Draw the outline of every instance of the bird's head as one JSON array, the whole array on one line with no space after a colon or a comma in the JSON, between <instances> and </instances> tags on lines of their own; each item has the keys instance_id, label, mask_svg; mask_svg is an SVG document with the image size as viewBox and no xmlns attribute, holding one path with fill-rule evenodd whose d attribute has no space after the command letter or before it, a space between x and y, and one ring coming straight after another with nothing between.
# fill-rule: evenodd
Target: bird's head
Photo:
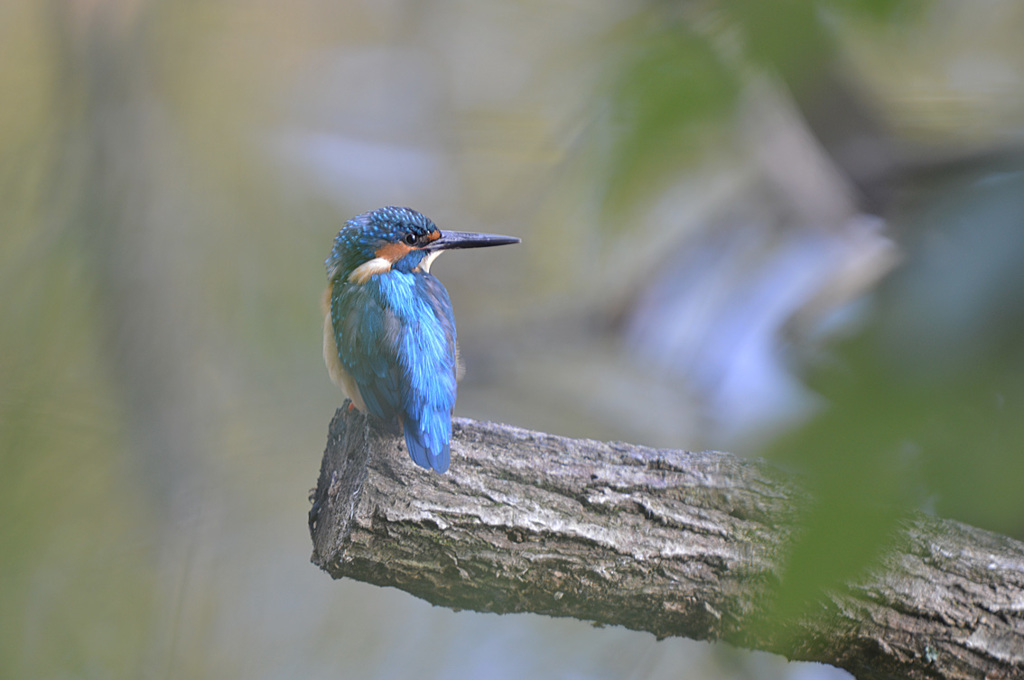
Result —
<instances>
[{"instance_id":1,"label":"bird's head","mask_svg":"<svg viewBox=\"0 0 1024 680\"><path fill-rule=\"evenodd\" d=\"M448 231L441 232L432 221L421 213L408 208L388 206L358 216L348 221L335 238L334 247L326 263L329 280L345 280L355 283L365 283L373 276L394 270L405 272L427 271L434 258L445 249L486 247L520 242L519 238L496 235Z\"/></svg>"}]
</instances>

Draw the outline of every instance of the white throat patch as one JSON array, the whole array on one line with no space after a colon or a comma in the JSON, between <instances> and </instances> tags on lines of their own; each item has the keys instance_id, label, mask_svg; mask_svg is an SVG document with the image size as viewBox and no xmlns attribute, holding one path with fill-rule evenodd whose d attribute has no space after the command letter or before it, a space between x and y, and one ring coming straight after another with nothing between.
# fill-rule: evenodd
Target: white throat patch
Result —
<instances>
[{"instance_id":1,"label":"white throat patch","mask_svg":"<svg viewBox=\"0 0 1024 680\"><path fill-rule=\"evenodd\" d=\"M441 250L429 251L426 256L421 261L418 267L420 269L425 273L429 273L429 269L433 262L443 251Z\"/></svg>"},{"instance_id":2,"label":"white throat patch","mask_svg":"<svg viewBox=\"0 0 1024 680\"><path fill-rule=\"evenodd\" d=\"M392 264L390 260L381 257L377 257L370 260L355 268L348 276L348 281L357 284L364 284L374 275L386 273L391 269Z\"/></svg>"}]
</instances>

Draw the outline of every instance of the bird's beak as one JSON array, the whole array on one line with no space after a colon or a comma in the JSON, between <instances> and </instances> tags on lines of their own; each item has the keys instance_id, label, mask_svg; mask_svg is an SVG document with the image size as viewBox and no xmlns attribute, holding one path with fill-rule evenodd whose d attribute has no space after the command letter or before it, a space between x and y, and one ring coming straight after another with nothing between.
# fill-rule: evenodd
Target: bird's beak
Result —
<instances>
[{"instance_id":1,"label":"bird's beak","mask_svg":"<svg viewBox=\"0 0 1024 680\"><path fill-rule=\"evenodd\" d=\"M423 249L429 251L438 251L450 249L461 249L486 247L520 243L520 238L492 234L461 232L444 230L440 237L426 245Z\"/></svg>"}]
</instances>

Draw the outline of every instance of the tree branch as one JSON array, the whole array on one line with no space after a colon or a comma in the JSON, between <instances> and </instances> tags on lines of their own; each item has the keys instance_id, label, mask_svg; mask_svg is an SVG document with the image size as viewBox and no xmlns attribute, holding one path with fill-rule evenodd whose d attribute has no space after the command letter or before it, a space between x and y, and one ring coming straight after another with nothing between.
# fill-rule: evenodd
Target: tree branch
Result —
<instances>
[{"instance_id":1,"label":"tree branch","mask_svg":"<svg viewBox=\"0 0 1024 680\"><path fill-rule=\"evenodd\" d=\"M445 476L419 469L410 461L399 438L379 430L364 416L343 406L334 417L310 516L314 563L334 576L400 588L435 605L492 612L529 612L570 617L671 636L727 642L845 668L861 678L1024 678L1024 543L954 522L917 515L904 522L895 547L872 574L825 598L818 613L781 625L756 625L777 582L782 558L808 496L789 478L767 464L717 452L693 453L563 438L504 425L455 418L452 469Z\"/></svg>"}]
</instances>

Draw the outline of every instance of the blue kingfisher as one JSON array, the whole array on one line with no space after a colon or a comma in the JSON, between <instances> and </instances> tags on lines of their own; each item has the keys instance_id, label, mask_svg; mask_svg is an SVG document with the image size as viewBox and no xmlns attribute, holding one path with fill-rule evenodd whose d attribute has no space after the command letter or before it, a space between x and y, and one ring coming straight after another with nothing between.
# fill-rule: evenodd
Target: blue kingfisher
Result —
<instances>
[{"instance_id":1,"label":"blue kingfisher","mask_svg":"<svg viewBox=\"0 0 1024 680\"><path fill-rule=\"evenodd\" d=\"M387 422L400 424L410 456L417 465L443 473L449 468L452 415L461 371L453 310L446 288L428 271L435 258L444 250L485 247L519 243L519 238L488 234L440 231L430 219L413 209L389 206L368 212L349 220L337 235L326 265L329 284L324 295L324 357L331 379L345 391L355 407Z\"/></svg>"}]
</instances>

